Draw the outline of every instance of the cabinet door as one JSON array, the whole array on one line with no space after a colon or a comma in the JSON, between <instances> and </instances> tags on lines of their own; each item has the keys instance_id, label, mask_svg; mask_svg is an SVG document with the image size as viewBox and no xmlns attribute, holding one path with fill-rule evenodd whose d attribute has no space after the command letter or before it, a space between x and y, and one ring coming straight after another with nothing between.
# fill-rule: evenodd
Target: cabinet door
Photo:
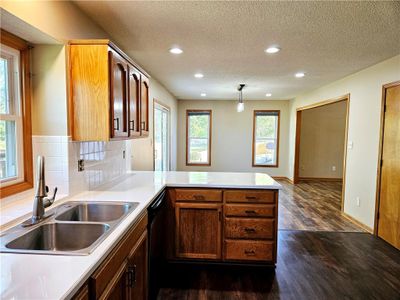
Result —
<instances>
[{"instance_id":1,"label":"cabinet door","mask_svg":"<svg viewBox=\"0 0 400 300\"><path fill-rule=\"evenodd\" d=\"M111 51L109 52L110 58L110 92L111 124L111 137L114 138L128 137L128 130L127 126L128 120L128 100L127 85L128 67L127 63L124 58L123 58L115 52Z\"/></svg>"},{"instance_id":2,"label":"cabinet door","mask_svg":"<svg viewBox=\"0 0 400 300\"><path fill-rule=\"evenodd\" d=\"M209 259L220 259L221 255L221 218L222 206L218 204L188 203L175 203L175 210L176 225L175 236L175 253L178 258Z\"/></svg>"},{"instance_id":3,"label":"cabinet door","mask_svg":"<svg viewBox=\"0 0 400 300\"><path fill-rule=\"evenodd\" d=\"M111 279L106 288L99 298L96 299L122 300L128 299L128 288L127 284L128 270L128 262L129 261L125 260L113 277Z\"/></svg>"},{"instance_id":4,"label":"cabinet door","mask_svg":"<svg viewBox=\"0 0 400 300\"><path fill-rule=\"evenodd\" d=\"M141 97L140 106L141 116L140 120L141 124L141 135L146 137L149 133L149 82L148 78L143 75L141 77Z\"/></svg>"},{"instance_id":5,"label":"cabinet door","mask_svg":"<svg viewBox=\"0 0 400 300\"><path fill-rule=\"evenodd\" d=\"M143 300L147 299L148 266L147 245L147 233L145 231L134 247L128 259L129 263L127 275L127 284L129 288L129 299L134 300Z\"/></svg>"},{"instance_id":6,"label":"cabinet door","mask_svg":"<svg viewBox=\"0 0 400 300\"><path fill-rule=\"evenodd\" d=\"M140 109L140 74L133 66L129 66L128 87L129 112L129 124L128 129L130 137L139 136L140 134L140 113L139 115Z\"/></svg>"}]
</instances>

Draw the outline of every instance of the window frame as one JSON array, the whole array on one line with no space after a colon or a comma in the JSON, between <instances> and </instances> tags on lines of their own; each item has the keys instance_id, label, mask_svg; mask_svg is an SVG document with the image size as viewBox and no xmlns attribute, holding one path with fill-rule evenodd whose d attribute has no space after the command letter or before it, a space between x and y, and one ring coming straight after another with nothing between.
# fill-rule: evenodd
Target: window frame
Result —
<instances>
[{"instance_id":1,"label":"window frame","mask_svg":"<svg viewBox=\"0 0 400 300\"><path fill-rule=\"evenodd\" d=\"M210 109L189 109L191 110L186 110L186 166L211 166L211 154L212 132L212 110ZM200 113L208 114L209 118L209 128L208 141L208 159L207 163L194 163L189 161L189 118L191 113L195 114Z\"/></svg>"},{"instance_id":2,"label":"window frame","mask_svg":"<svg viewBox=\"0 0 400 300\"><path fill-rule=\"evenodd\" d=\"M168 158L167 167L169 169L164 171L171 171L171 111L170 107L155 99L153 99L153 138L155 138L155 130L156 132L155 124L155 115L157 107L161 110L165 112L166 112L167 118L167 125L168 123L167 130L167 160ZM155 145L155 141L153 141L153 169L155 172Z\"/></svg>"},{"instance_id":3,"label":"window frame","mask_svg":"<svg viewBox=\"0 0 400 300\"><path fill-rule=\"evenodd\" d=\"M280 110L254 110L253 113L253 127L252 148L252 167L261 167L274 168L278 168L279 166L279 156L280 134ZM276 113L278 118L277 123L277 134L276 139L277 143L276 150L276 160L275 164L256 164L255 162L256 136L256 122L257 114L260 113Z\"/></svg>"},{"instance_id":4,"label":"window frame","mask_svg":"<svg viewBox=\"0 0 400 300\"><path fill-rule=\"evenodd\" d=\"M20 181L7 185L1 187L0 192L0 198L7 197L29 189L33 188L33 168L32 145L32 135L31 108L32 86L30 68L30 51L32 47L24 40L2 29L0 42L4 45L19 51L19 89L20 99L19 108L22 120L22 138L18 137L16 138L22 140L22 160L23 170L22 174L18 174L18 177L23 178Z\"/></svg>"}]
</instances>

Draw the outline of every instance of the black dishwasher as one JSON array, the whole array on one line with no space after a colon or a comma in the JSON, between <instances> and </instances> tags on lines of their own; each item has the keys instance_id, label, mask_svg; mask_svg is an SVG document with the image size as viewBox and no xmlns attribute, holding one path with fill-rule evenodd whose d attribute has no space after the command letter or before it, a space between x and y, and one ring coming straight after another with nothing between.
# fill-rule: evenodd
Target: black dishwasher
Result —
<instances>
[{"instance_id":1,"label":"black dishwasher","mask_svg":"<svg viewBox=\"0 0 400 300\"><path fill-rule=\"evenodd\" d=\"M165 235L166 213L166 192L164 189L151 204L148 208L148 280L148 290L149 300L156 299L159 289L165 262L164 258L165 244Z\"/></svg>"}]
</instances>

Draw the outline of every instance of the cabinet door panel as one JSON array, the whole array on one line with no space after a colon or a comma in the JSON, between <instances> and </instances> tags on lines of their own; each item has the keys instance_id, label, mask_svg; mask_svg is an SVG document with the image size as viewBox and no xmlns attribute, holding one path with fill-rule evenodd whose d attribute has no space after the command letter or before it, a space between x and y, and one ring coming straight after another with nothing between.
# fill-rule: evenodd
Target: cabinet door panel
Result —
<instances>
[{"instance_id":1,"label":"cabinet door panel","mask_svg":"<svg viewBox=\"0 0 400 300\"><path fill-rule=\"evenodd\" d=\"M133 67L129 65L129 73L128 82L129 94L128 92L129 100L129 122L128 126L129 136L133 137L140 135L140 81L140 73Z\"/></svg>"},{"instance_id":2,"label":"cabinet door panel","mask_svg":"<svg viewBox=\"0 0 400 300\"><path fill-rule=\"evenodd\" d=\"M140 117L141 135L146 137L149 133L149 82L148 78L143 75L141 77L141 98L140 105L141 119Z\"/></svg>"},{"instance_id":3,"label":"cabinet door panel","mask_svg":"<svg viewBox=\"0 0 400 300\"><path fill-rule=\"evenodd\" d=\"M127 282L129 287L129 299L136 300L143 300L147 299L148 264L147 247L147 231L141 237L135 246L128 259L129 261Z\"/></svg>"},{"instance_id":4,"label":"cabinet door panel","mask_svg":"<svg viewBox=\"0 0 400 300\"><path fill-rule=\"evenodd\" d=\"M176 216L176 223L175 238L176 256L182 258L213 259L219 259L221 256L221 216L222 206L218 204L179 203L176 203L176 208L175 212Z\"/></svg>"},{"instance_id":5,"label":"cabinet door panel","mask_svg":"<svg viewBox=\"0 0 400 300\"><path fill-rule=\"evenodd\" d=\"M117 53L110 51L110 60L111 64L110 71L110 87L111 121L111 129L112 137L127 137L128 135L127 125L128 119L128 100L127 85L128 67L126 61L120 56Z\"/></svg>"}]
</instances>

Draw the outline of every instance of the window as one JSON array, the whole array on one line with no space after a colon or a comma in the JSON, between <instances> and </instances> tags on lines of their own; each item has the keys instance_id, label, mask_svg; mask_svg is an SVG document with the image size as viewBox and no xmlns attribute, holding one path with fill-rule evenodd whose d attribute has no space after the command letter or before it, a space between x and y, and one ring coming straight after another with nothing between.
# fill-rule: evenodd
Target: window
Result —
<instances>
[{"instance_id":1,"label":"window","mask_svg":"<svg viewBox=\"0 0 400 300\"><path fill-rule=\"evenodd\" d=\"M254 110L253 131L253 167L278 167L279 155L279 123L280 111Z\"/></svg>"},{"instance_id":2,"label":"window","mask_svg":"<svg viewBox=\"0 0 400 300\"><path fill-rule=\"evenodd\" d=\"M170 171L170 134L169 135L170 129L170 119L169 117L170 113L168 108L162 105L157 102L154 102L154 171Z\"/></svg>"},{"instance_id":3,"label":"window","mask_svg":"<svg viewBox=\"0 0 400 300\"><path fill-rule=\"evenodd\" d=\"M19 79L19 51L13 49L1 44L0 71L0 156L0 179L2 184L7 184L7 182L21 181L23 178L23 165L22 154L23 150L22 139L22 120L20 108Z\"/></svg>"},{"instance_id":4,"label":"window","mask_svg":"<svg viewBox=\"0 0 400 300\"><path fill-rule=\"evenodd\" d=\"M5 197L33 187L32 166L32 152L30 106L30 88L31 86L29 74L29 48L27 43L19 38L9 33L2 30L1 35L0 68L0 171L1 197Z\"/></svg>"},{"instance_id":5,"label":"window","mask_svg":"<svg viewBox=\"0 0 400 300\"><path fill-rule=\"evenodd\" d=\"M211 110L187 110L187 114L186 118L187 124L186 123L187 133L187 143L186 148L187 152L186 157L186 165L197 165L210 166L211 164Z\"/></svg>"}]
</instances>

